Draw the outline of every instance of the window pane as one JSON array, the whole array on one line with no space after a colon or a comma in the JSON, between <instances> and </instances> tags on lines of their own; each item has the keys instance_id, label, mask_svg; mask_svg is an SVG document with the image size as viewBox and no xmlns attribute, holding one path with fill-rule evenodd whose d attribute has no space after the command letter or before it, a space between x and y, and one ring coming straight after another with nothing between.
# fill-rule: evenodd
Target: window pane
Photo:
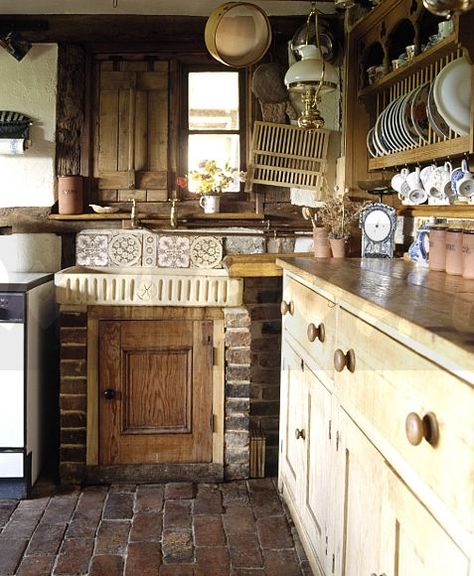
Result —
<instances>
[{"instance_id":1,"label":"window pane","mask_svg":"<svg viewBox=\"0 0 474 576\"><path fill-rule=\"evenodd\" d=\"M196 170L201 162L208 160L214 160L219 167L223 167L227 163L232 167L239 169L240 165L240 160L239 156L240 148L238 135L228 134L215 134L211 135L208 134L204 135L190 135L188 141L188 172L192 170ZM227 190L230 191L239 191L239 183L237 182ZM191 181L189 184L189 190L194 192Z\"/></svg>"},{"instance_id":2,"label":"window pane","mask_svg":"<svg viewBox=\"0 0 474 576\"><path fill-rule=\"evenodd\" d=\"M189 130L239 130L239 101L238 72L197 72L189 74Z\"/></svg>"}]
</instances>

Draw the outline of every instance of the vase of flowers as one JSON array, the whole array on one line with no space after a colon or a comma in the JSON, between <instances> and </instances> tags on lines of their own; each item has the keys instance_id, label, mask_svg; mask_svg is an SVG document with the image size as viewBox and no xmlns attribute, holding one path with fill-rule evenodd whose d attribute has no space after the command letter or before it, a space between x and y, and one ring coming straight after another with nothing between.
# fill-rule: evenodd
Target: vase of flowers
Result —
<instances>
[{"instance_id":1,"label":"vase of flowers","mask_svg":"<svg viewBox=\"0 0 474 576\"><path fill-rule=\"evenodd\" d=\"M350 236L350 227L353 221L357 218L365 203L359 203L351 201L346 194L337 194L336 190L336 194L326 201L319 211L318 216L323 225L329 230L329 240L333 257L338 258L345 258L347 243Z\"/></svg>"},{"instance_id":2,"label":"vase of flowers","mask_svg":"<svg viewBox=\"0 0 474 576\"><path fill-rule=\"evenodd\" d=\"M221 194L229 190L232 184L245 180L246 172L240 172L235 168L231 167L229 163L225 163L223 167L217 165L216 161L212 160L205 160L200 162L197 169L189 172L187 178L179 177L177 181L178 186L183 187L187 185L190 192L199 195L199 203L205 213L214 213L219 212Z\"/></svg>"}]
</instances>

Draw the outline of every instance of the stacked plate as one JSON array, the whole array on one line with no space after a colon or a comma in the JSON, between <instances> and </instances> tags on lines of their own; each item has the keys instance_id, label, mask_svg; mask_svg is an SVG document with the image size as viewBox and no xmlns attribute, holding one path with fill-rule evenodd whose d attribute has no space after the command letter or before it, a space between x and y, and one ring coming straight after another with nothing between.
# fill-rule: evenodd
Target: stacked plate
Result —
<instances>
[{"instance_id":1,"label":"stacked plate","mask_svg":"<svg viewBox=\"0 0 474 576\"><path fill-rule=\"evenodd\" d=\"M430 126L435 133L442 138L448 138L451 129L459 136L469 135L470 125L471 83L471 67L466 59L462 57L450 63L443 68L432 83L428 82L401 96L392 101L379 115L374 126L367 135L367 146L369 153L372 157L382 156L401 151L429 142L429 136Z\"/></svg>"}]
</instances>

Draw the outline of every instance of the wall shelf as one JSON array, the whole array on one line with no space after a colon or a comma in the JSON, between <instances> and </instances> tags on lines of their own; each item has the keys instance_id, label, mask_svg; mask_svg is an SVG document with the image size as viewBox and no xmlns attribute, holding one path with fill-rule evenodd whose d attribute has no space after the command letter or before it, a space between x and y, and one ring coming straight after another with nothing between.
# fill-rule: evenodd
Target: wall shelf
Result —
<instances>
[{"instance_id":1,"label":"wall shelf","mask_svg":"<svg viewBox=\"0 0 474 576\"><path fill-rule=\"evenodd\" d=\"M402 215L417 217L430 217L428 216L443 218L455 218L474 219L474 205L456 205L444 206L422 205L417 206L402 206L399 210L399 214Z\"/></svg>"},{"instance_id":2,"label":"wall shelf","mask_svg":"<svg viewBox=\"0 0 474 576\"><path fill-rule=\"evenodd\" d=\"M187 216L181 220L189 221L204 220L234 220L238 221L242 220L257 221L264 221L266 216L262 213L245 212L241 213L228 212L230 213L221 212L213 214L198 213ZM92 213L82 214L70 214L66 215L60 214L51 214L47 217L51 220L64 221L93 221L130 220L130 213L116 212L117 213L103 214ZM161 214L147 213L139 216L139 222L149 223L155 221L164 221L169 220L170 216Z\"/></svg>"}]
</instances>

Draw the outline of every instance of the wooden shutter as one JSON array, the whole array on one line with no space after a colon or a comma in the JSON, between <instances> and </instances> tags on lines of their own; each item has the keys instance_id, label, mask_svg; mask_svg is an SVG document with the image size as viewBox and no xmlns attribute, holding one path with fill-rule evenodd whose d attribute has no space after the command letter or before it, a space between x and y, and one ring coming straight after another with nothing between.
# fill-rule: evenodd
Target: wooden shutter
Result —
<instances>
[{"instance_id":1,"label":"wooden shutter","mask_svg":"<svg viewBox=\"0 0 474 576\"><path fill-rule=\"evenodd\" d=\"M125 201L132 195L140 201L167 200L168 137L168 62L153 62L153 70L147 70L148 62L121 62L118 70L113 69L112 62L106 61L99 64L98 118L96 140L94 175L97 180L100 200Z\"/></svg>"}]
</instances>

